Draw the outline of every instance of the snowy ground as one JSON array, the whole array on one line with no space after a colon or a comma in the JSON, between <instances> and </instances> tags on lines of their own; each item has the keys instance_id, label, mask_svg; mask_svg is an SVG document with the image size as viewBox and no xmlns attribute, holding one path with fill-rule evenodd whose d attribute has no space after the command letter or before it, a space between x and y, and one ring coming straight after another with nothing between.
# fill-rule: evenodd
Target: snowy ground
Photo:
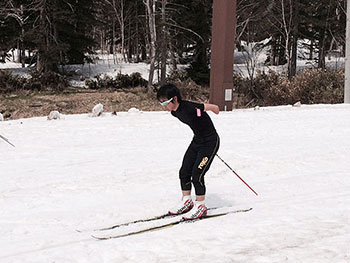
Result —
<instances>
[{"instance_id":1,"label":"snowy ground","mask_svg":"<svg viewBox=\"0 0 350 263\"><path fill-rule=\"evenodd\" d=\"M228 209L253 207L249 213L234 214L129 237L106 241L97 241L91 238L91 229L161 214L179 200L180 194L177 173L185 150L192 137L190 129L166 112L120 113L116 116L106 113L102 117L92 118L87 115L68 115L57 121L48 121L44 117L0 122L0 133L15 144L15 149L0 139L0 208L0 262L203 262L207 263L254 262L333 262L341 263L350 262L350 139L350 105L316 105L296 107L291 106L241 110L211 115L221 137L220 156L260 194L256 197L220 160L215 159L206 177L207 187L207 203L209 207L222 206ZM161 221L129 227L134 230L163 223ZM114 233L125 233L126 229L119 229ZM76 229L87 230L80 234Z\"/></svg>"},{"instance_id":2,"label":"snowy ground","mask_svg":"<svg viewBox=\"0 0 350 263\"><path fill-rule=\"evenodd\" d=\"M97 52L93 63L81 65L65 65L63 71L74 73L70 81L72 86L81 87L85 87L85 79L94 79L98 75L114 77L119 73L126 74L131 74L137 72L147 81L149 77L149 64L143 63L124 63L121 54L119 54L114 58L112 54L107 55ZM267 58L268 47L256 50L254 46L258 43L252 43L246 48L249 53L236 51L235 50L234 57L235 62L233 71L245 77L254 76L260 71L266 73L273 71L278 73L287 72L287 64L278 66L269 66L264 64ZM317 68L316 58L313 62L305 58L308 57L307 50L299 45L299 49L297 65L297 70L302 70L308 68ZM20 63L13 62L11 57L4 63L0 63L0 69L6 69L10 70L15 74L28 77L30 68L22 68ZM326 57L326 62L327 68L331 68L337 70L344 68L345 64L345 58L338 55L331 55ZM154 82L159 82L160 78L160 72L156 70L154 76ZM186 67L186 65L178 65L178 69L182 69ZM167 69L169 74L171 73L169 66ZM269 40L264 40L265 44Z\"/></svg>"},{"instance_id":3,"label":"snowy ground","mask_svg":"<svg viewBox=\"0 0 350 263\"><path fill-rule=\"evenodd\" d=\"M112 55L108 55L102 56L100 54L100 58L95 60L93 64L75 65L68 65L64 67L64 72L73 72L74 74L71 80L71 85L81 87L85 86L85 81L80 79L94 79L98 75L106 75L111 77L115 77L118 73L127 74L131 74L137 72L141 74L144 79L148 80L149 70L149 65L145 63L125 63L120 61L120 59L114 61ZM6 63L0 63L0 69L5 69L9 70L14 74L21 75L19 76L29 77L29 72L31 68L28 67L22 68L20 63L16 63L11 61L7 61ZM156 71L154 78L155 81L158 81L158 75Z\"/></svg>"}]
</instances>

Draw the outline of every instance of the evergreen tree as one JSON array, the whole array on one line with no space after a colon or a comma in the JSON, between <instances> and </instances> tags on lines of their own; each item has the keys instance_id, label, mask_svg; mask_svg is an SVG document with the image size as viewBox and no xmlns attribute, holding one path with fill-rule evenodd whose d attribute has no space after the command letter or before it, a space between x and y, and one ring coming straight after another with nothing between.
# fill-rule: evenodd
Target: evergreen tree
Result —
<instances>
[{"instance_id":1,"label":"evergreen tree","mask_svg":"<svg viewBox=\"0 0 350 263\"><path fill-rule=\"evenodd\" d=\"M125 50L127 61L150 61L150 33L144 0L64 0L2 0L0 4L0 49L3 53L15 48L21 50L19 58L24 64L24 50L35 51L38 70L58 70L60 64L75 63L83 63L86 59L86 55L98 48L105 51ZM316 0L312 1L300 0L277 0L273 1L253 0L237 0L237 15L236 38L239 48L241 42L256 42L271 37L270 64L282 64L289 60L291 65L291 76L295 65L298 39L310 39L310 52L315 48L318 52L318 62L320 67L325 67L325 56L329 50L344 47L345 43L345 0ZM188 71L191 77L199 83L209 83L209 68L212 14L212 0L164 0L156 2L156 29L157 33L156 52L157 61L169 61L169 54L173 64L179 63L187 63L191 66Z\"/></svg>"},{"instance_id":2,"label":"evergreen tree","mask_svg":"<svg viewBox=\"0 0 350 263\"><path fill-rule=\"evenodd\" d=\"M27 40L37 47L37 69L40 71L57 71L60 64L73 63L83 63L87 53L91 53L92 49L93 41L90 36L92 27L94 23L93 8L93 0L69 0L65 1L53 0L36 0L34 4L36 9L34 16L34 21L31 29L26 35Z\"/></svg>"},{"instance_id":3,"label":"evergreen tree","mask_svg":"<svg viewBox=\"0 0 350 263\"><path fill-rule=\"evenodd\" d=\"M300 0L301 5L300 12L303 18L300 29L302 36L314 42L317 50L318 50L318 67L323 68L325 67L325 58L328 50L330 49L332 41L336 36L339 40L339 35L344 34L345 36L345 28L344 15L340 13L340 7L343 1L323 0L315 0L311 2L304 0Z\"/></svg>"},{"instance_id":4,"label":"evergreen tree","mask_svg":"<svg viewBox=\"0 0 350 263\"><path fill-rule=\"evenodd\" d=\"M172 40L179 56L181 58L183 53L191 54L182 61L190 64L188 71L190 77L199 84L209 84L209 56L211 32L212 8L212 0L195 0L191 1L181 0L177 0L172 2L177 7L176 12L172 12L172 18L174 22L174 27L170 30L170 34L172 34Z\"/></svg>"},{"instance_id":5,"label":"evergreen tree","mask_svg":"<svg viewBox=\"0 0 350 263\"><path fill-rule=\"evenodd\" d=\"M80 64L84 63L87 54L92 54L92 48L95 43L91 35L92 30L95 23L94 8L95 0L70 0L70 8L73 9L71 14L69 9L67 10L68 6L60 1L62 6L62 10L65 10L69 16L73 16L75 18L67 20L64 24L64 20L60 19L61 23L60 22L61 27L58 28L58 34L62 36L61 41L68 44L69 48L66 54L67 61L71 64Z\"/></svg>"},{"instance_id":6,"label":"evergreen tree","mask_svg":"<svg viewBox=\"0 0 350 263\"><path fill-rule=\"evenodd\" d=\"M19 51L15 61L22 62L22 66L24 67L24 63L25 55L24 51L26 47L25 46L25 33L30 25L30 17L32 10L31 1L27 0L6 0L0 3L0 49L7 53L9 49L15 48Z\"/></svg>"},{"instance_id":7,"label":"evergreen tree","mask_svg":"<svg viewBox=\"0 0 350 263\"><path fill-rule=\"evenodd\" d=\"M5 18L2 14L0 17L0 62L5 62L6 53L12 48L13 48L15 42L18 37L18 36L15 32L19 33L17 23L14 19L3 19Z\"/></svg>"}]
</instances>

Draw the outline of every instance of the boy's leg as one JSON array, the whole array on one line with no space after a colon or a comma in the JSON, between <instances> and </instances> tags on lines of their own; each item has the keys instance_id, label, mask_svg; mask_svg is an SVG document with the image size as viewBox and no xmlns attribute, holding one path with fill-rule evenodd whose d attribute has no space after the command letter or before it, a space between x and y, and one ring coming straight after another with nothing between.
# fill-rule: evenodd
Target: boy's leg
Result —
<instances>
[{"instance_id":1,"label":"boy's leg","mask_svg":"<svg viewBox=\"0 0 350 263\"><path fill-rule=\"evenodd\" d=\"M183 190L182 193L183 196L190 196L191 194L191 190Z\"/></svg>"},{"instance_id":2,"label":"boy's leg","mask_svg":"<svg viewBox=\"0 0 350 263\"><path fill-rule=\"evenodd\" d=\"M192 170L197 158L197 153L193 142L191 142L184 156L181 168L180 167L179 175L182 193L184 197L191 194L191 189L192 185L191 184Z\"/></svg>"},{"instance_id":3,"label":"boy's leg","mask_svg":"<svg viewBox=\"0 0 350 263\"><path fill-rule=\"evenodd\" d=\"M196 195L196 199L195 200L199 202L206 200L205 199L205 195Z\"/></svg>"},{"instance_id":4,"label":"boy's leg","mask_svg":"<svg viewBox=\"0 0 350 263\"><path fill-rule=\"evenodd\" d=\"M210 167L211 164L219 148L220 142L219 143L219 138L218 135L216 139L205 143L200 149L197 155L197 156L196 160L192 169L192 181L195 189L196 195L196 200L199 201L204 201L205 197L206 189L204 180L204 176Z\"/></svg>"},{"instance_id":5,"label":"boy's leg","mask_svg":"<svg viewBox=\"0 0 350 263\"><path fill-rule=\"evenodd\" d=\"M191 196L191 184L192 168L194 163L196 159L196 154L194 148L193 143L191 143L186 152L183 159L182 166L179 173L180 181L181 188L183 197L179 204L169 210L169 213L174 215L181 214L185 213L191 210L194 204L193 203Z\"/></svg>"},{"instance_id":6,"label":"boy's leg","mask_svg":"<svg viewBox=\"0 0 350 263\"><path fill-rule=\"evenodd\" d=\"M196 161L193 167L192 174L192 182L194 186L196 194L196 201L192 210L184 216L184 219L189 220L197 219L203 217L207 216L207 208L205 204L205 198L206 188L204 182L204 175L208 170L218 150L219 146L219 136L215 140L204 143L200 149L198 153Z\"/></svg>"}]
</instances>

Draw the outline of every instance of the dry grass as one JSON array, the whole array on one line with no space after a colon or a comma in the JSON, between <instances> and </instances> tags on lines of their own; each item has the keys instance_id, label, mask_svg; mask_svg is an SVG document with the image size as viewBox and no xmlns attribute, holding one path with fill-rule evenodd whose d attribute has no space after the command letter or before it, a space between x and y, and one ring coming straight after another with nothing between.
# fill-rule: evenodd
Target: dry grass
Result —
<instances>
[{"instance_id":1,"label":"dry grass","mask_svg":"<svg viewBox=\"0 0 350 263\"><path fill-rule=\"evenodd\" d=\"M0 111L7 120L14 119L27 118L37 116L47 116L51 111L56 110L63 114L74 114L89 113L96 104L101 103L104 105L104 112L125 111L133 107L144 111L163 110L157 101L156 101L154 92L145 92L141 87L128 90L122 91L95 91L83 89L79 89L71 90L68 92L57 94L25 92L20 92L13 94L0 94Z\"/></svg>"},{"instance_id":2,"label":"dry grass","mask_svg":"<svg viewBox=\"0 0 350 263\"><path fill-rule=\"evenodd\" d=\"M90 113L95 105L99 103L103 104L105 112L114 112L127 111L133 107L143 111L160 111L164 110L159 104L156 98L156 92L148 90L142 87L136 87L127 89L114 91L108 90L95 90L80 88L74 88L68 89L61 93L24 91L19 91L15 93L5 94L0 94L0 111L4 116L6 120L43 116L47 116L52 111L56 110L63 114L73 114ZM205 103L208 102L209 94L209 87L201 87L190 81L177 83L180 88L183 99Z\"/></svg>"}]
</instances>

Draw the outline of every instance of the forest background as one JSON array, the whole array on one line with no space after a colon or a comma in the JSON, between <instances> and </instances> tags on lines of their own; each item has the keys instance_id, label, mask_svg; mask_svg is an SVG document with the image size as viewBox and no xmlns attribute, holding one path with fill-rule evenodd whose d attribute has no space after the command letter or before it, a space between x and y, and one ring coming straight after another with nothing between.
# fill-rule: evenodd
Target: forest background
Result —
<instances>
[{"instance_id":1,"label":"forest background","mask_svg":"<svg viewBox=\"0 0 350 263\"><path fill-rule=\"evenodd\" d=\"M14 61L21 64L23 68L30 68L30 77L17 76L10 70L0 70L0 111L8 118L22 117L24 112L34 108L36 114L43 115L50 109L58 109L73 113L76 109L73 103L58 103L51 95L64 94L77 95L79 101L93 91L94 97L101 98L101 92L111 91L129 95L111 101L110 103L139 99L149 101L154 100L154 92L158 86L166 81L176 82L182 89L186 98L204 101L208 100L209 91L212 0L132 0L64 0L5 0L0 3L0 59L2 63ZM236 52L235 63L239 60L246 66L245 74L233 73L235 92L234 107L240 107L293 104L299 101L306 104L321 103L342 103L344 96L344 71L341 67L328 67L327 60L344 58L345 51L346 0L277 0L269 1L237 0ZM69 70L69 65L90 65L97 64L103 55L109 55L113 63L147 63L150 67L147 81L138 73L128 75L116 72L114 77L101 75L87 78L75 70ZM43 102L33 103L38 94L50 100L49 107L43 111ZM77 77L85 83L83 90L73 86L70 80ZM259 51L265 54L263 63L269 70L262 70L258 65ZM306 61L308 68L298 71L297 63L301 60ZM26 110L19 110L24 97L30 101ZM151 102L148 108L161 109ZM284 70L274 70L280 66Z\"/></svg>"}]
</instances>

